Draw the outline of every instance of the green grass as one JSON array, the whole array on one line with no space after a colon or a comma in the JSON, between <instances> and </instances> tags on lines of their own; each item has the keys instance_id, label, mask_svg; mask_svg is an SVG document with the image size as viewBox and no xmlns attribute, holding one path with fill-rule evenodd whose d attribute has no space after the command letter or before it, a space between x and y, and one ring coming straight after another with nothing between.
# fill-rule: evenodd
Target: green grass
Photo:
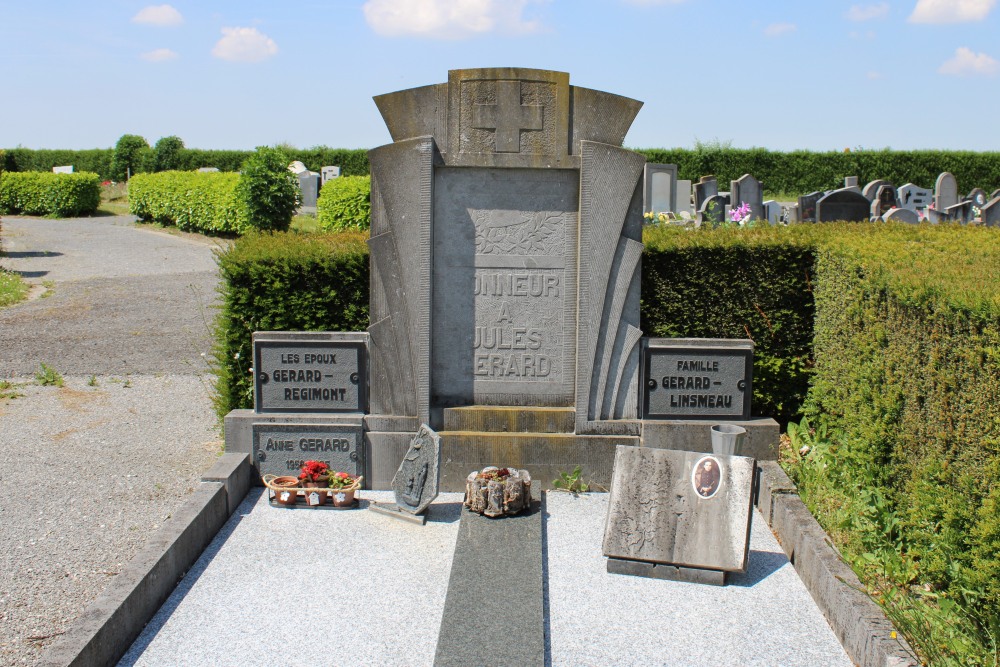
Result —
<instances>
[{"instance_id":1,"label":"green grass","mask_svg":"<svg viewBox=\"0 0 1000 667\"><path fill-rule=\"evenodd\" d=\"M298 214L293 217L291 224L290 230L302 233L317 233L322 231L318 218L315 214Z\"/></svg>"},{"instance_id":2,"label":"green grass","mask_svg":"<svg viewBox=\"0 0 1000 667\"><path fill-rule=\"evenodd\" d=\"M60 387L64 386L64 377L57 371L43 362L40 369L35 375L36 382L41 386L53 386Z\"/></svg>"},{"instance_id":3,"label":"green grass","mask_svg":"<svg viewBox=\"0 0 1000 667\"><path fill-rule=\"evenodd\" d=\"M25 299L29 290L29 286L20 275L0 268L0 307L4 307L13 305Z\"/></svg>"},{"instance_id":4,"label":"green grass","mask_svg":"<svg viewBox=\"0 0 1000 667\"><path fill-rule=\"evenodd\" d=\"M5 380L0 380L0 399L10 400L15 399L24 395L16 390L21 386Z\"/></svg>"}]
</instances>

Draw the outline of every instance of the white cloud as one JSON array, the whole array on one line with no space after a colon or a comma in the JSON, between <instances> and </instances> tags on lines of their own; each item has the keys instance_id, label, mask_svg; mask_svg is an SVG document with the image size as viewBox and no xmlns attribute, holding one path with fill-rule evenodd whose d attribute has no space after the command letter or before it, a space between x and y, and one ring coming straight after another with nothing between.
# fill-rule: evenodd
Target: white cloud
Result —
<instances>
[{"instance_id":1,"label":"white cloud","mask_svg":"<svg viewBox=\"0 0 1000 667\"><path fill-rule=\"evenodd\" d=\"M996 0L918 0L913 12L908 20L913 23L922 23L937 24L979 21L984 20L996 4Z\"/></svg>"},{"instance_id":2,"label":"white cloud","mask_svg":"<svg viewBox=\"0 0 1000 667\"><path fill-rule=\"evenodd\" d=\"M796 25L791 23L775 23L767 26L764 30L764 34L769 37L774 37L793 32L797 29Z\"/></svg>"},{"instance_id":3,"label":"white cloud","mask_svg":"<svg viewBox=\"0 0 1000 667\"><path fill-rule=\"evenodd\" d=\"M1000 62L984 53L974 53L970 48L961 47L956 50L954 57L946 61L939 67L938 72L945 75L962 76L973 76L977 75L992 76L1000 72Z\"/></svg>"},{"instance_id":4,"label":"white cloud","mask_svg":"<svg viewBox=\"0 0 1000 667\"><path fill-rule=\"evenodd\" d=\"M857 22L861 22L885 17L888 13L890 8L887 2L871 5L852 5L845 16L849 20Z\"/></svg>"},{"instance_id":5,"label":"white cloud","mask_svg":"<svg viewBox=\"0 0 1000 667\"><path fill-rule=\"evenodd\" d=\"M278 50L276 43L266 35L260 32L256 28L238 27L222 27L223 36L216 44L211 53L214 57L233 62L258 62L266 59L276 54Z\"/></svg>"},{"instance_id":6,"label":"white cloud","mask_svg":"<svg viewBox=\"0 0 1000 667\"><path fill-rule=\"evenodd\" d=\"M362 7L367 23L376 33L386 36L413 35L441 39L462 39L473 35L497 32L518 34L536 31L541 26L535 21L525 20L522 15L530 0L368 0Z\"/></svg>"},{"instance_id":7,"label":"white cloud","mask_svg":"<svg viewBox=\"0 0 1000 667\"><path fill-rule=\"evenodd\" d=\"M140 54L140 58L149 62L161 62L173 60L179 57L179 54L167 48L159 48Z\"/></svg>"},{"instance_id":8,"label":"white cloud","mask_svg":"<svg viewBox=\"0 0 1000 667\"><path fill-rule=\"evenodd\" d=\"M160 27L174 27L183 24L183 17L177 9L168 4L162 5L154 5L148 6L139 11L131 20L134 23L150 25Z\"/></svg>"}]
</instances>

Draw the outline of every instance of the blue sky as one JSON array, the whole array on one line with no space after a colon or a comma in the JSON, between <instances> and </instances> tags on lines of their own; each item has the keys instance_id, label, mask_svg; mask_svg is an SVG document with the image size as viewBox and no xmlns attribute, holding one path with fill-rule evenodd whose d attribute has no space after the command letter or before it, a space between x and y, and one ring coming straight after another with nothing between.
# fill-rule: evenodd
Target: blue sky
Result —
<instances>
[{"instance_id":1,"label":"blue sky","mask_svg":"<svg viewBox=\"0 0 1000 667\"><path fill-rule=\"evenodd\" d=\"M371 96L447 80L448 69L515 65L570 72L570 83L636 98L645 104L624 143L631 147L691 147L698 141L777 150L867 148L1000 150L996 119L1000 112L1000 14L996 0L338 0L323 2L170 0L170 4L113 0L98 2L0 0L0 55L4 73L0 97L0 147L87 148L112 146L122 133L141 134L152 144L161 136L179 135L188 147L245 149L264 144L370 148L390 141Z\"/></svg>"}]
</instances>

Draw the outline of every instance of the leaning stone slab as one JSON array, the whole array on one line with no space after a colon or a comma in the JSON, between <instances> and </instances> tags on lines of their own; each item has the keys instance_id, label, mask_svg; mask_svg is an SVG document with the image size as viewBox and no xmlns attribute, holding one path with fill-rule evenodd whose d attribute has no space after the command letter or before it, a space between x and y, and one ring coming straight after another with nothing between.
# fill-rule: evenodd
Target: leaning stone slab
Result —
<instances>
[{"instance_id":1,"label":"leaning stone slab","mask_svg":"<svg viewBox=\"0 0 1000 667\"><path fill-rule=\"evenodd\" d=\"M422 514L439 493L441 440L437 433L426 425L422 425L411 441L410 446L392 481L392 488L395 493L396 502L400 510L414 514Z\"/></svg>"},{"instance_id":2,"label":"leaning stone slab","mask_svg":"<svg viewBox=\"0 0 1000 667\"><path fill-rule=\"evenodd\" d=\"M656 449L619 447L617 451L603 546L603 555L612 558L674 565L680 567L736 572L745 572L748 558L753 489L756 466L753 458Z\"/></svg>"}]
</instances>

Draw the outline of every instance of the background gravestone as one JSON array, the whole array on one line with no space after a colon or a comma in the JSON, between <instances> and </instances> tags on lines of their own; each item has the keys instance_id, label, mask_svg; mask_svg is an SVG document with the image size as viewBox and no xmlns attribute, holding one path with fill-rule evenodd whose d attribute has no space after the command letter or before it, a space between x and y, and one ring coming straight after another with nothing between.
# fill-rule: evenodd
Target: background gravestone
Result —
<instances>
[{"instance_id":1,"label":"background gravestone","mask_svg":"<svg viewBox=\"0 0 1000 667\"><path fill-rule=\"evenodd\" d=\"M781 220L782 214L782 207L779 201L773 200L768 200L763 203L764 213L764 217L771 226L778 224Z\"/></svg>"},{"instance_id":2,"label":"background gravestone","mask_svg":"<svg viewBox=\"0 0 1000 667\"><path fill-rule=\"evenodd\" d=\"M337 166L323 166L321 169L321 186L326 184L327 181L340 177L341 173L341 167Z\"/></svg>"},{"instance_id":3,"label":"background gravestone","mask_svg":"<svg viewBox=\"0 0 1000 667\"><path fill-rule=\"evenodd\" d=\"M975 206L981 208L987 203L988 199L987 193L982 188L974 188L965 199L972 201Z\"/></svg>"},{"instance_id":4,"label":"background gravestone","mask_svg":"<svg viewBox=\"0 0 1000 667\"><path fill-rule=\"evenodd\" d=\"M872 180L864 186L861 193L870 201L874 200L878 192L878 188L884 185L890 185L892 184L888 181L880 179Z\"/></svg>"},{"instance_id":5,"label":"background gravestone","mask_svg":"<svg viewBox=\"0 0 1000 667\"><path fill-rule=\"evenodd\" d=\"M756 462L753 458L642 448L617 447L603 547L604 555L610 558L668 564L690 568L743 572L747 566L751 520L753 480Z\"/></svg>"},{"instance_id":6,"label":"background gravestone","mask_svg":"<svg viewBox=\"0 0 1000 667\"><path fill-rule=\"evenodd\" d=\"M694 213L692 206L692 182L689 180L676 180L676 213L680 214L687 213L689 216Z\"/></svg>"},{"instance_id":7,"label":"background gravestone","mask_svg":"<svg viewBox=\"0 0 1000 667\"><path fill-rule=\"evenodd\" d=\"M882 220L888 222L892 221L910 224L919 224L920 220L918 214L913 210L906 208L893 208L882 215Z\"/></svg>"},{"instance_id":8,"label":"background gravestone","mask_svg":"<svg viewBox=\"0 0 1000 667\"><path fill-rule=\"evenodd\" d=\"M875 218L879 218L886 212L893 208L897 207L896 192L891 184L879 186L876 192L876 196L872 201L870 209L870 217Z\"/></svg>"},{"instance_id":9,"label":"background gravestone","mask_svg":"<svg viewBox=\"0 0 1000 667\"><path fill-rule=\"evenodd\" d=\"M316 207L320 185L320 175L315 172L305 171L296 174L301 192L301 206L306 207Z\"/></svg>"},{"instance_id":10,"label":"background gravestone","mask_svg":"<svg viewBox=\"0 0 1000 667\"><path fill-rule=\"evenodd\" d=\"M955 178L950 172L945 172L940 174L935 183L934 196L934 208L939 212L944 212L950 207L958 203L958 186Z\"/></svg>"},{"instance_id":11,"label":"background gravestone","mask_svg":"<svg viewBox=\"0 0 1000 667\"><path fill-rule=\"evenodd\" d=\"M816 222L849 221L867 221L870 215L871 203L864 195L848 190L837 190L818 200L816 204Z\"/></svg>"},{"instance_id":12,"label":"background gravestone","mask_svg":"<svg viewBox=\"0 0 1000 667\"><path fill-rule=\"evenodd\" d=\"M731 205L734 209L744 203L750 204L751 212L753 219L759 221L765 219L765 215L763 205L763 189L762 184L749 174L745 174L737 180L731 182L730 199Z\"/></svg>"},{"instance_id":13,"label":"background gravestone","mask_svg":"<svg viewBox=\"0 0 1000 667\"><path fill-rule=\"evenodd\" d=\"M924 188L920 188L911 183L907 183L897 190L900 207L914 210L926 208L932 201L933 191Z\"/></svg>"},{"instance_id":14,"label":"background gravestone","mask_svg":"<svg viewBox=\"0 0 1000 667\"><path fill-rule=\"evenodd\" d=\"M984 225L993 227L994 226L1000 226L1000 195L990 200L981 210L981 220Z\"/></svg>"},{"instance_id":15,"label":"background gravestone","mask_svg":"<svg viewBox=\"0 0 1000 667\"><path fill-rule=\"evenodd\" d=\"M704 200L699 211L699 220L704 223L717 224L722 223L725 219L726 206L728 205L728 197L721 194L717 194L709 197Z\"/></svg>"},{"instance_id":16,"label":"background gravestone","mask_svg":"<svg viewBox=\"0 0 1000 667\"><path fill-rule=\"evenodd\" d=\"M644 212L677 212L677 165L661 164L650 164L645 164L644 177L644 199L643 208Z\"/></svg>"},{"instance_id":17,"label":"background gravestone","mask_svg":"<svg viewBox=\"0 0 1000 667\"><path fill-rule=\"evenodd\" d=\"M802 222L816 222L816 204L825 194L821 192L815 191L814 192L803 195L798 198L798 220Z\"/></svg>"},{"instance_id":18,"label":"background gravestone","mask_svg":"<svg viewBox=\"0 0 1000 667\"><path fill-rule=\"evenodd\" d=\"M708 176L702 176L700 180L694 184L694 207L695 211L701 211L703 205L706 199L719 194L718 183L715 176L710 175Z\"/></svg>"}]
</instances>

